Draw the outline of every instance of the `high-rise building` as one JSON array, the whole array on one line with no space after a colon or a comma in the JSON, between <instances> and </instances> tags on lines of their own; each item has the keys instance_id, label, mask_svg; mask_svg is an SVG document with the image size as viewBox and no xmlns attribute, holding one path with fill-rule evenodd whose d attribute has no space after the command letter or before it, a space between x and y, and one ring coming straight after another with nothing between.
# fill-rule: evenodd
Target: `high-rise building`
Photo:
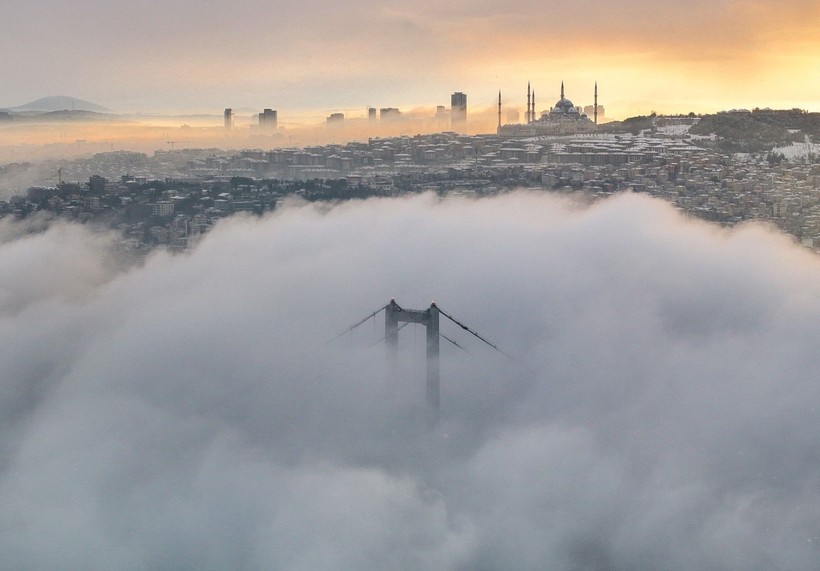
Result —
<instances>
[{"instance_id":1,"label":"high-rise building","mask_svg":"<svg viewBox=\"0 0 820 571\"><path fill-rule=\"evenodd\" d=\"M226 130L232 129L233 125L233 114L231 108L226 108L224 112L224 126Z\"/></svg>"},{"instance_id":2,"label":"high-rise building","mask_svg":"<svg viewBox=\"0 0 820 571\"><path fill-rule=\"evenodd\" d=\"M467 111L467 97L465 93L460 92L456 92L451 95L451 126L454 128L462 128L466 125Z\"/></svg>"},{"instance_id":3,"label":"high-rise building","mask_svg":"<svg viewBox=\"0 0 820 571\"><path fill-rule=\"evenodd\" d=\"M392 108L381 108L379 112L379 116L381 121L390 120L396 120L401 117L401 113L399 109L390 107Z\"/></svg>"},{"instance_id":4,"label":"high-rise building","mask_svg":"<svg viewBox=\"0 0 820 571\"><path fill-rule=\"evenodd\" d=\"M259 114L259 126L261 130L270 131L274 131L277 129L278 125L277 111L275 110L265 108L263 112Z\"/></svg>"},{"instance_id":5,"label":"high-rise building","mask_svg":"<svg viewBox=\"0 0 820 571\"><path fill-rule=\"evenodd\" d=\"M345 117L343 113L333 113L327 117L326 121L328 126L342 126L344 122Z\"/></svg>"},{"instance_id":6,"label":"high-rise building","mask_svg":"<svg viewBox=\"0 0 820 571\"><path fill-rule=\"evenodd\" d=\"M438 105L436 108L436 113L434 117L436 122L436 126L439 131L442 131L448 128L450 115L449 111L446 107L442 105Z\"/></svg>"},{"instance_id":7,"label":"high-rise building","mask_svg":"<svg viewBox=\"0 0 820 571\"><path fill-rule=\"evenodd\" d=\"M88 186L91 193L96 193L100 194L104 193L107 181L104 177L97 175L92 175L89 180Z\"/></svg>"},{"instance_id":8,"label":"high-rise building","mask_svg":"<svg viewBox=\"0 0 820 571\"><path fill-rule=\"evenodd\" d=\"M377 117L377 112L376 108L374 108L370 107L369 109L368 107L368 117L369 121L376 121Z\"/></svg>"}]
</instances>

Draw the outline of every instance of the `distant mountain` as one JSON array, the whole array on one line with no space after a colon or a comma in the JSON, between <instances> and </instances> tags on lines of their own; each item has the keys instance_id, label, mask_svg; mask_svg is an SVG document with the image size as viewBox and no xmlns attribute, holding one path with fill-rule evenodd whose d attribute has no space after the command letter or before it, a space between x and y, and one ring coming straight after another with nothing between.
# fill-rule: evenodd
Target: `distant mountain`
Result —
<instances>
[{"instance_id":1,"label":"distant mountain","mask_svg":"<svg viewBox=\"0 0 820 571\"><path fill-rule=\"evenodd\" d=\"M37 100L23 105L7 108L6 110L19 113L24 112L47 112L62 111L66 110L71 111L90 111L103 113L111 111L94 103L71 97L65 96L52 96L43 98Z\"/></svg>"}]
</instances>

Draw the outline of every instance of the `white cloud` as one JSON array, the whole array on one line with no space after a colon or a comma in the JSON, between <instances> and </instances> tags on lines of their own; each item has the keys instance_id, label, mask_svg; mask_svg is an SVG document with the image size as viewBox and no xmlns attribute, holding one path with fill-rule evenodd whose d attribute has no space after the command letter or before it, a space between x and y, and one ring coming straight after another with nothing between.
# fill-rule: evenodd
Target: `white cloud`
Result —
<instances>
[{"instance_id":1,"label":"white cloud","mask_svg":"<svg viewBox=\"0 0 820 571\"><path fill-rule=\"evenodd\" d=\"M684 569L817 568L818 547L817 393L820 266L814 256L760 227L729 232L684 219L664 203L626 195L583 209L545 194L516 193L476 202L429 197L344 203L329 209L297 204L264 219L234 218L222 224L188 256L153 255L143 266L119 273L105 264L106 247L75 226L7 240L0 248L4 269L4 297L25 301L0 306L0 413L0 528L4 568L391 569ZM407 307L422 308L434 300L527 364L514 364L445 322L443 331L471 352L442 345L442 423L432 432L424 423L422 331L402 330L401 375L386 381L382 345L366 348L382 335L380 321L328 345L334 334L392 297ZM49 244L69 263L51 263L53 284L65 282L84 295L60 295L31 264L46 257Z\"/></svg>"}]
</instances>

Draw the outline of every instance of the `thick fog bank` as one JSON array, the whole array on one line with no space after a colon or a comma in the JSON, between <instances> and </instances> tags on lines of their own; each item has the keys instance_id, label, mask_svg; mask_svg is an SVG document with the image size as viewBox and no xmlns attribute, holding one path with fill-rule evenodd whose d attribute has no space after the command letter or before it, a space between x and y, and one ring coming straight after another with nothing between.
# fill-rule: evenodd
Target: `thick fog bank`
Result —
<instances>
[{"instance_id":1,"label":"thick fog bank","mask_svg":"<svg viewBox=\"0 0 820 571\"><path fill-rule=\"evenodd\" d=\"M237 218L224 221L189 255L154 254L143 266L115 271L108 240L74 225L26 235L0 226L0 569L280 569L287 570L774 569L807 570L820 568L820 390L820 264L815 256L760 226L727 231L684 219L665 203L628 194L585 208L542 194L516 193L492 199L439 201L431 196L341 204L332 208L293 204L264 219ZM444 319L441 331L467 351L442 340L442 405L439 425L428 429L424 406L424 329L413 324L401 330L398 374L387 376L382 315L332 342L336 334L393 298L406 308L423 309L433 301L517 358L508 359Z\"/></svg>"}]
</instances>

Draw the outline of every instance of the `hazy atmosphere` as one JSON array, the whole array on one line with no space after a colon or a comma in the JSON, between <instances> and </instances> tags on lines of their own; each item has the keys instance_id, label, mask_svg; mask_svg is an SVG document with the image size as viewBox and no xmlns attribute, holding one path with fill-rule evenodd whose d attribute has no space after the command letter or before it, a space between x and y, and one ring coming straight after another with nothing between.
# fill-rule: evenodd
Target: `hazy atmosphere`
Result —
<instances>
[{"instance_id":1,"label":"hazy atmosphere","mask_svg":"<svg viewBox=\"0 0 820 571\"><path fill-rule=\"evenodd\" d=\"M496 2L486 1L213 1L4 0L0 31L0 570L565 571L815 571L820 569L820 391L820 3L816 0Z\"/></svg>"},{"instance_id":2,"label":"hazy atmosphere","mask_svg":"<svg viewBox=\"0 0 820 571\"><path fill-rule=\"evenodd\" d=\"M332 207L292 203L263 218L235 217L218 225L194 251L183 255L153 254L140 265L122 269L108 252L113 240L78 225L57 225L33 234L5 219L0 227L0 350L4 380L0 388L0 566L6 569L580 569L817 569L820 562L817 349L820 319L820 264L814 255L762 226L748 225L729 231L685 218L662 202L627 193L588 207L549 195L519 192L484 200L439 199L431 195L351 202ZM467 350L443 343L441 423L431 431L424 420L423 333L409 326L400 332L400 374L386 378L382 320L331 342L336 334L393 298L408 308L425 308L433 300L516 358L509 360L447 322L441 331Z\"/></svg>"},{"instance_id":3,"label":"hazy atmosphere","mask_svg":"<svg viewBox=\"0 0 820 571\"><path fill-rule=\"evenodd\" d=\"M367 106L409 108L445 104L451 91L468 92L472 109L491 108L500 88L510 104L524 108L526 81L532 81L545 106L557 99L560 80L566 80L570 95L578 104L591 105L593 81L600 82L602 102L616 119L646 113L712 112L733 107L801 108L817 111L820 83L815 72L820 61L820 5L813 0L688 2L631 0L545 4L528 0L512 3L456 0L443 3L379 1L300 2L240 0L231 3L170 0L160 4L146 0L116 3L99 0L78 0L69 4L6 0L0 38L0 68L4 69L0 106L16 106L47 95L74 95L119 112L219 112L223 107L278 108L282 114L323 117L329 111L363 112Z\"/></svg>"}]
</instances>

